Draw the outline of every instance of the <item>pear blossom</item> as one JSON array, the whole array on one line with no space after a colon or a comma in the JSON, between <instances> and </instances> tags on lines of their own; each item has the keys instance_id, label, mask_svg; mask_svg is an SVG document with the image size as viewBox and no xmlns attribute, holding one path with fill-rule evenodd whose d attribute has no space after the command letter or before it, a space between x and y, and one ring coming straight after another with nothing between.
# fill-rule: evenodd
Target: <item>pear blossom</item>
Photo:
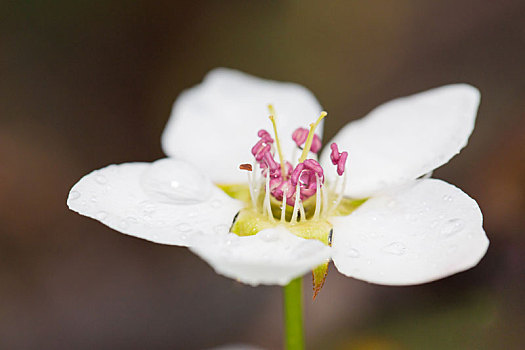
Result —
<instances>
[{"instance_id":1,"label":"pear blossom","mask_svg":"<svg viewBox=\"0 0 525 350\"><path fill-rule=\"evenodd\" d=\"M266 284L284 285L293 279L313 270L317 286L322 285L329 260L344 275L373 283L388 285L413 285L435 280L474 267L484 255L489 243L482 226L482 214L476 202L455 186L426 175L447 162L465 146L473 129L480 99L478 89L465 84L448 85L388 102L371 111L368 115L343 127L319 154L325 113L312 93L300 85L261 79L233 70L220 68L209 72L202 83L183 92L176 101L162 138L162 146L168 157L151 163L140 162L111 165L86 175L72 188L67 201L69 208L81 214L95 219L120 232L158 243L187 247L211 265L217 273L251 285Z\"/></svg>"}]
</instances>

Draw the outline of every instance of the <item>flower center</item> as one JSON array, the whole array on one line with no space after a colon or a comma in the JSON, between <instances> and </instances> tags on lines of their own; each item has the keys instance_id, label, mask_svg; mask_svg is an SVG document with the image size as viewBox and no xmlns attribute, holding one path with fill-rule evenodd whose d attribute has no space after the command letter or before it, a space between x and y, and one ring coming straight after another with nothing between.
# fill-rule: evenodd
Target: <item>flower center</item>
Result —
<instances>
[{"instance_id":1,"label":"flower center","mask_svg":"<svg viewBox=\"0 0 525 350\"><path fill-rule=\"evenodd\" d=\"M260 138L251 150L254 160L253 164L242 164L239 169L248 171L248 179L252 209L264 216L271 222L277 220L294 224L307 220L317 220L330 216L341 202L346 184L346 178L345 167L348 154L344 152L340 153L336 144L331 145L332 152L331 157L332 162L337 168L338 180L328 188L325 183L324 170L317 160L317 153L321 147L321 138L314 133L317 127L327 114L323 111L315 122L310 124L309 130L305 128L297 128L291 136L301 154L297 161L286 161L283 154L280 140L277 130L277 118L273 106L269 104L270 119L272 123L274 134L273 138L268 131L262 129L256 134ZM275 159L276 153L279 157L278 163ZM341 176L344 181L338 181Z\"/></svg>"}]
</instances>

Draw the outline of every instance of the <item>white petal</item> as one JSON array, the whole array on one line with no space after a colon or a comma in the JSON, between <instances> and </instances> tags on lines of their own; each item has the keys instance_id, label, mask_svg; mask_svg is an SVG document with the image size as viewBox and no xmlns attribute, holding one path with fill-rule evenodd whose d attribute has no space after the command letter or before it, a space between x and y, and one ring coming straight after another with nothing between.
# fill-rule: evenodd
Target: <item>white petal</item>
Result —
<instances>
[{"instance_id":1,"label":"white petal","mask_svg":"<svg viewBox=\"0 0 525 350\"><path fill-rule=\"evenodd\" d=\"M407 97L394 100L379 106L362 119L348 124L330 141L338 144L340 151L348 151L347 173L348 181L346 188L346 194L353 197L366 197L376 193L385 188L415 179L446 163L465 146L473 129L480 98L479 90L463 83L441 87ZM334 168L330 161L330 148L326 147L321 157L323 168Z\"/></svg>"},{"instance_id":2,"label":"white petal","mask_svg":"<svg viewBox=\"0 0 525 350\"><path fill-rule=\"evenodd\" d=\"M299 127L306 127L318 118L321 111L321 107L311 92L300 85L273 81L257 78L238 71L223 68L219 68L209 72L201 84L185 91L179 96L173 107L172 114L162 136L162 143L164 151L167 155L188 161L209 174L215 183L237 183L246 181L246 175L238 168L241 163L252 163L251 147L258 141L257 132L261 129L265 129L273 135L272 125L269 119L268 104L273 104L277 114L278 133L281 140L284 156L290 159L294 146L291 136L294 130ZM322 124L317 133L322 136Z\"/></svg>"},{"instance_id":3,"label":"white petal","mask_svg":"<svg viewBox=\"0 0 525 350\"><path fill-rule=\"evenodd\" d=\"M389 285L405 285L425 283L468 269L476 265L486 252L489 242L482 227L482 215L476 202L459 189L440 180L428 179L415 181L413 185L408 185L395 191L370 199L349 216L333 218L333 260L339 271L348 276L374 283Z\"/></svg>"},{"instance_id":4,"label":"white petal","mask_svg":"<svg viewBox=\"0 0 525 350\"><path fill-rule=\"evenodd\" d=\"M129 163L109 166L86 175L72 188L67 201L69 208L81 214L95 219L120 232L159 243L186 246L190 245L197 234L215 234L228 232L234 217L242 206L240 202L229 197L189 164L182 161L167 158L151 163Z\"/></svg>"},{"instance_id":5,"label":"white petal","mask_svg":"<svg viewBox=\"0 0 525 350\"><path fill-rule=\"evenodd\" d=\"M330 255L330 248L316 240L309 240L298 237L290 233L283 226L264 230L253 236L238 236L233 233L215 236L211 239L204 240L195 244L190 249L206 261L220 274L254 286L261 284L273 285L271 284L286 285L292 279L304 274L328 259Z\"/></svg>"}]
</instances>

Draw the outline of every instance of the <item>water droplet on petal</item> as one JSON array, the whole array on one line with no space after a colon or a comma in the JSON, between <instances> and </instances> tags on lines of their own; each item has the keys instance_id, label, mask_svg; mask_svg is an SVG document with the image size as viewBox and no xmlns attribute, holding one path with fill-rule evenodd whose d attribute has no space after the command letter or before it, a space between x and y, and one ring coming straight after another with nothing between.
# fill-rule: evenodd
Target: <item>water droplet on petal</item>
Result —
<instances>
[{"instance_id":1,"label":"water droplet on petal","mask_svg":"<svg viewBox=\"0 0 525 350\"><path fill-rule=\"evenodd\" d=\"M447 251L447 255L451 255L451 254L455 253L458 248L458 246L456 245L452 245L448 247Z\"/></svg>"},{"instance_id":2,"label":"water droplet on petal","mask_svg":"<svg viewBox=\"0 0 525 350\"><path fill-rule=\"evenodd\" d=\"M452 196L448 195L443 195L442 199L445 201L451 202L453 200Z\"/></svg>"},{"instance_id":3,"label":"water droplet on petal","mask_svg":"<svg viewBox=\"0 0 525 350\"><path fill-rule=\"evenodd\" d=\"M69 195L70 200L76 200L81 197L81 193L77 191L71 191Z\"/></svg>"},{"instance_id":4,"label":"water droplet on petal","mask_svg":"<svg viewBox=\"0 0 525 350\"><path fill-rule=\"evenodd\" d=\"M157 207L156 207L155 203L154 203L150 201L144 201L139 204L144 214L148 214L150 215L155 212Z\"/></svg>"},{"instance_id":5,"label":"water droplet on petal","mask_svg":"<svg viewBox=\"0 0 525 350\"><path fill-rule=\"evenodd\" d=\"M445 222L442 227L441 230L441 234L447 237L449 237L458 233L463 230L464 226L464 223L462 219L457 218L455 219L451 219Z\"/></svg>"},{"instance_id":6,"label":"water droplet on petal","mask_svg":"<svg viewBox=\"0 0 525 350\"><path fill-rule=\"evenodd\" d=\"M101 220L103 220L107 217L107 213L104 211L99 211L96 215L96 219Z\"/></svg>"},{"instance_id":7,"label":"water droplet on petal","mask_svg":"<svg viewBox=\"0 0 525 350\"><path fill-rule=\"evenodd\" d=\"M107 178L102 174L98 174L97 176L96 174L95 180L97 183L102 184L102 185L107 183Z\"/></svg>"},{"instance_id":8,"label":"water droplet on petal","mask_svg":"<svg viewBox=\"0 0 525 350\"><path fill-rule=\"evenodd\" d=\"M418 215L416 213L410 212L411 213L406 213L405 216L406 220L410 222L416 222L418 219Z\"/></svg>"},{"instance_id":9,"label":"water droplet on petal","mask_svg":"<svg viewBox=\"0 0 525 350\"><path fill-rule=\"evenodd\" d=\"M179 230L181 232L187 232L191 230L191 225L190 225L187 223L181 223L176 226L177 230Z\"/></svg>"},{"instance_id":10,"label":"water droplet on petal","mask_svg":"<svg viewBox=\"0 0 525 350\"><path fill-rule=\"evenodd\" d=\"M146 193L155 200L160 202L180 205L183 204L195 204L207 201L212 193L213 185L207 177L189 164L185 162L169 158L165 158L152 163L149 168L145 171L141 179L141 183Z\"/></svg>"},{"instance_id":11,"label":"water droplet on petal","mask_svg":"<svg viewBox=\"0 0 525 350\"><path fill-rule=\"evenodd\" d=\"M260 233L260 235L261 240L262 240L265 242L273 242L279 240L279 237L276 231L274 230L266 230Z\"/></svg>"},{"instance_id":12,"label":"water droplet on petal","mask_svg":"<svg viewBox=\"0 0 525 350\"><path fill-rule=\"evenodd\" d=\"M219 224L221 225L216 225L214 228L214 232L218 234L222 234L230 232L229 231L229 226L225 224Z\"/></svg>"},{"instance_id":13,"label":"water droplet on petal","mask_svg":"<svg viewBox=\"0 0 525 350\"><path fill-rule=\"evenodd\" d=\"M353 248L347 248L349 249L345 250L345 255L352 258L358 258L360 255L359 251L357 249Z\"/></svg>"},{"instance_id":14,"label":"water droplet on petal","mask_svg":"<svg viewBox=\"0 0 525 350\"><path fill-rule=\"evenodd\" d=\"M406 248L402 243L398 242L393 242L387 245L388 246L383 247L382 251L389 254L397 255L401 255L405 254L406 250Z\"/></svg>"}]
</instances>

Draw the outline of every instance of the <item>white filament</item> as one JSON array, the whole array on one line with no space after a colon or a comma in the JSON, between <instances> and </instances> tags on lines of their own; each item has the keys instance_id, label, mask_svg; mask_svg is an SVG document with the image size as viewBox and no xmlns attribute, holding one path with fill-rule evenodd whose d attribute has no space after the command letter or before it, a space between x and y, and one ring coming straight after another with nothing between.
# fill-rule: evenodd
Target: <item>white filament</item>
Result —
<instances>
[{"instance_id":1,"label":"white filament","mask_svg":"<svg viewBox=\"0 0 525 350\"><path fill-rule=\"evenodd\" d=\"M256 207L256 203L255 190L254 188L255 184L254 179L255 175L254 172L247 172L249 189L253 208L255 209Z\"/></svg>"},{"instance_id":2,"label":"white filament","mask_svg":"<svg viewBox=\"0 0 525 350\"><path fill-rule=\"evenodd\" d=\"M264 202L263 207L263 214L265 209L266 209L268 216L272 221L274 220L273 215L271 208L270 199L270 187L269 182L270 184L270 179L269 172L268 172L266 177L265 194Z\"/></svg>"},{"instance_id":3,"label":"white filament","mask_svg":"<svg viewBox=\"0 0 525 350\"><path fill-rule=\"evenodd\" d=\"M286 209L287 188L285 187L283 191L283 196L281 208L281 216L280 221L283 222L285 221Z\"/></svg>"},{"instance_id":4,"label":"white filament","mask_svg":"<svg viewBox=\"0 0 525 350\"><path fill-rule=\"evenodd\" d=\"M347 176L346 177L346 172L344 172L343 177L343 182L342 187L338 193L337 198L330 210L330 214L331 213L337 208L341 201L344 193L345 192Z\"/></svg>"},{"instance_id":5,"label":"white filament","mask_svg":"<svg viewBox=\"0 0 525 350\"><path fill-rule=\"evenodd\" d=\"M321 207L321 196L322 196L321 192L321 188L318 174L316 172L316 200L314 216L313 215L314 220L320 219L319 218Z\"/></svg>"},{"instance_id":6,"label":"white filament","mask_svg":"<svg viewBox=\"0 0 525 350\"><path fill-rule=\"evenodd\" d=\"M302 202L300 199L299 204L299 209L301 214L300 221L306 220L306 216L304 207Z\"/></svg>"},{"instance_id":7,"label":"white filament","mask_svg":"<svg viewBox=\"0 0 525 350\"><path fill-rule=\"evenodd\" d=\"M297 217L299 208L300 196L300 190L299 183L298 181L296 188L295 200L291 222L292 224L297 222Z\"/></svg>"}]
</instances>

